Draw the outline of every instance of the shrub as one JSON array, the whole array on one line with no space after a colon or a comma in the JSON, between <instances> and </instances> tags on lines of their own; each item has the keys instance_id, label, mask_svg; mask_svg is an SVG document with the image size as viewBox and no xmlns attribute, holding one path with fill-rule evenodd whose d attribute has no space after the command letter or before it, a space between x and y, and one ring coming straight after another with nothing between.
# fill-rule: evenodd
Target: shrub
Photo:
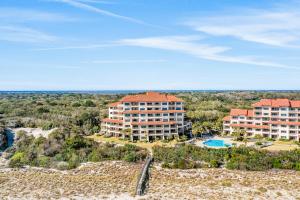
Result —
<instances>
[{"instance_id":1,"label":"shrub","mask_svg":"<svg viewBox=\"0 0 300 200\"><path fill-rule=\"evenodd\" d=\"M37 112L41 114L45 113L49 113L50 112L48 108L44 107L39 107L37 110Z\"/></svg>"},{"instance_id":2,"label":"shrub","mask_svg":"<svg viewBox=\"0 0 300 200\"><path fill-rule=\"evenodd\" d=\"M26 156L24 152L18 152L14 154L10 160L9 165L9 167L22 167L28 163L27 158L26 160Z\"/></svg>"},{"instance_id":3,"label":"shrub","mask_svg":"<svg viewBox=\"0 0 300 200\"><path fill-rule=\"evenodd\" d=\"M66 162L63 161L56 163L56 168L60 170L65 170L69 169L69 164Z\"/></svg>"},{"instance_id":4,"label":"shrub","mask_svg":"<svg viewBox=\"0 0 300 200\"><path fill-rule=\"evenodd\" d=\"M76 102L72 104L72 107L80 107L82 105L78 102Z\"/></svg>"},{"instance_id":5,"label":"shrub","mask_svg":"<svg viewBox=\"0 0 300 200\"><path fill-rule=\"evenodd\" d=\"M69 169L76 168L78 165L79 167L80 161L80 159L78 155L74 153L73 153L68 161L68 167Z\"/></svg>"},{"instance_id":6,"label":"shrub","mask_svg":"<svg viewBox=\"0 0 300 200\"><path fill-rule=\"evenodd\" d=\"M300 162L297 162L295 165L295 170L300 171Z\"/></svg>"},{"instance_id":7,"label":"shrub","mask_svg":"<svg viewBox=\"0 0 300 200\"><path fill-rule=\"evenodd\" d=\"M84 106L87 107L95 107L96 105L93 101L89 100L87 100L84 102Z\"/></svg>"},{"instance_id":8,"label":"shrub","mask_svg":"<svg viewBox=\"0 0 300 200\"><path fill-rule=\"evenodd\" d=\"M53 128L54 127L52 122L47 122L43 124L42 127L43 130L49 130Z\"/></svg>"},{"instance_id":9,"label":"shrub","mask_svg":"<svg viewBox=\"0 0 300 200\"><path fill-rule=\"evenodd\" d=\"M136 162L137 160L137 158L136 153L132 152L130 152L126 154L125 155L123 159L123 160L129 162Z\"/></svg>"},{"instance_id":10,"label":"shrub","mask_svg":"<svg viewBox=\"0 0 300 200\"><path fill-rule=\"evenodd\" d=\"M210 167L214 168L218 168L220 164L219 164L217 160L211 160L210 163Z\"/></svg>"},{"instance_id":11,"label":"shrub","mask_svg":"<svg viewBox=\"0 0 300 200\"><path fill-rule=\"evenodd\" d=\"M43 167L49 167L51 162L50 163L50 158L46 156L41 156L37 158L38 166Z\"/></svg>"}]
</instances>

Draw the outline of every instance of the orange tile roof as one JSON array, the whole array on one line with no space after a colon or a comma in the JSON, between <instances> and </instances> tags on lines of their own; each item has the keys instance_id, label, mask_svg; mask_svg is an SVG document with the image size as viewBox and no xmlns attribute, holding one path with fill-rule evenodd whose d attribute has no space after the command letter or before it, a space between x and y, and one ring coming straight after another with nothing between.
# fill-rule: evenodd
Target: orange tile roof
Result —
<instances>
[{"instance_id":1,"label":"orange tile roof","mask_svg":"<svg viewBox=\"0 0 300 200\"><path fill-rule=\"evenodd\" d=\"M102 122L117 123L119 124L122 123L124 122L121 120L113 119L106 118L102 119Z\"/></svg>"},{"instance_id":2,"label":"orange tile roof","mask_svg":"<svg viewBox=\"0 0 300 200\"><path fill-rule=\"evenodd\" d=\"M300 101L298 100L281 99L263 99L258 102L255 103L251 106L256 107L264 106L279 107L299 107L300 109Z\"/></svg>"},{"instance_id":3,"label":"orange tile roof","mask_svg":"<svg viewBox=\"0 0 300 200\"><path fill-rule=\"evenodd\" d=\"M120 102L183 102L183 100L173 95L166 94L162 94L157 92L146 92L145 94L129 95L126 96L121 99Z\"/></svg>"},{"instance_id":4,"label":"orange tile roof","mask_svg":"<svg viewBox=\"0 0 300 200\"><path fill-rule=\"evenodd\" d=\"M166 122L160 121L148 121L146 122L133 122L130 124L135 125L168 125L177 124L177 122L175 121L170 121Z\"/></svg>"},{"instance_id":5,"label":"orange tile roof","mask_svg":"<svg viewBox=\"0 0 300 200\"><path fill-rule=\"evenodd\" d=\"M296 122L282 121L270 121L267 123L271 124L284 125L300 125L300 122Z\"/></svg>"},{"instance_id":6,"label":"orange tile roof","mask_svg":"<svg viewBox=\"0 0 300 200\"><path fill-rule=\"evenodd\" d=\"M230 121L231 120L231 116L225 116L223 119L223 121Z\"/></svg>"},{"instance_id":7,"label":"orange tile roof","mask_svg":"<svg viewBox=\"0 0 300 200\"><path fill-rule=\"evenodd\" d=\"M291 107L295 107L300 108L300 100L293 100L289 102L291 103Z\"/></svg>"},{"instance_id":8,"label":"orange tile roof","mask_svg":"<svg viewBox=\"0 0 300 200\"><path fill-rule=\"evenodd\" d=\"M119 102L116 102L108 104L110 108L111 107L116 107L121 103Z\"/></svg>"},{"instance_id":9,"label":"orange tile roof","mask_svg":"<svg viewBox=\"0 0 300 200\"><path fill-rule=\"evenodd\" d=\"M231 109L230 114L230 116L242 116L253 117L253 110L241 109Z\"/></svg>"},{"instance_id":10,"label":"orange tile roof","mask_svg":"<svg viewBox=\"0 0 300 200\"><path fill-rule=\"evenodd\" d=\"M163 113L183 113L187 111L181 110L127 110L129 111L124 111L121 113L126 114L148 114Z\"/></svg>"},{"instance_id":11,"label":"orange tile roof","mask_svg":"<svg viewBox=\"0 0 300 200\"><path fill-rule=\"evenodd\" d=\"M246 124L230 124L231 127L237 127L252 128L265 129L269 129L269 126L264 125L260 125Z\"/></svg>"}]
</instances>

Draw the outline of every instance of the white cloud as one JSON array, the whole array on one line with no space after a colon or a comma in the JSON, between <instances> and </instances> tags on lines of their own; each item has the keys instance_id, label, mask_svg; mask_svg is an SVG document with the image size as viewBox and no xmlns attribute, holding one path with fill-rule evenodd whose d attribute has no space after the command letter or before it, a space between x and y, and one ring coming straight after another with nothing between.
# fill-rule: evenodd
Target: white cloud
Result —
<instances>
[{"instance_id":1,"label":"white cloud","mask_svg":"<svg viewBox=\"0 0 300 200\"><path fill-rule=\"evenodd\" d=\"M298 46L293 44L300 41L300 10L288 9L283 11L245 10L242 9L237 12L241 14L220 15L209 17L202 17L189 19L184 24L189 26L198 31L215 36L230 36L241 40L276 46L296 47Z\"/></svg>"},{"instance_id":2,"label":"white cloud","mask_svg":"<svg viewBox=\"0 0 300 200\"><path fill-rule=\"evenodd\" d=\"M42 42L52 42L57 40L58 38L54 36L38 31L37 30L26 27L16 26L1 26L0 24L0 40L4 41L17 42L39 43Z\"/></svg>"},{"instance_id":3,"label":"white cloud","mask_svg":"<svg viewBox=\"0 0 300 200\"><path fill-rule=\"evenodd\" d=\"M268 61L258 60L252 57L230 56L222 54L230 50L230 48L222 46L215 46L203 44L198 43L199 38L192 36L172 36L168 37L154 37L146 38L128 39L124 39L117 42L123 45L144 47L160 49L169 50L175 51L191 55L204 59L209 60L222 62L233 63L245 64L270 67L280 68L295 69L300 69L300 68L288 66L282 64L270 62Z\"/></svg>"},{"instance_id":4,"label":"white cloud","mask_svg":"<svg viewBox=\"0 0 300 200\"><path fill-rule=\"evenodd\" d=\"M34 51L45 51L62 50L66 50L83 49L93 49L109 47L119 46L121 45L117 44L108 43L106 44L97 44L85 45L71 46L55 47L51 47L41 48L31 49Z\"/></svg>"},{"instance_id":5,"label":"white cloud","mask_svg":"<svg viewBox=\"0 0 300 200\"><path fill-rule=\"evenodd\" d=\"M95 0L76 0L84 3L92 3L107 4L114 4L117 2L109 1Z\"/></svg>"},{"instance_id":6,"label":"white cloud","mask_svg":"<svg viewBox=\"0 0 300 200\"><path fill-rule=\"evenodd\" d=\"M101 14L103 15L112 17L127 21L140 24L149 25L144 22L140 20L133 18L121 15L105 10L90 5L83 2L87 2L89 1L79 0L49 0L52 1L59 2L67 4L72 6L78 8L89 11Z\"/></svg>"},{"instance_id":7,"label":"white cloud","mask_svg":"<svg viewBox=\"0 0 300 200\"><path fill-rule=\"evenodd\" d=\"M0 9L0 21L3 22L18 22L35 21L39 21L58 22L73 21L76 19L69 17L68 17L62 14L57 13L53 13L41 11L27 9L13 8L7 7L3 7L1 8Z\"/></svg>"},{"instance_id":8,"label":"white cloud","mask_svg":"<svg viewBox=\"0 0 300 200\"><path fill-rule=\"evenodd\" d=\"M90 63L97 64L125 64L142 63L156 63L165 62L168 60L160 59L131 59L127 60L95 60Z\"/></svg>"}]
</instances>

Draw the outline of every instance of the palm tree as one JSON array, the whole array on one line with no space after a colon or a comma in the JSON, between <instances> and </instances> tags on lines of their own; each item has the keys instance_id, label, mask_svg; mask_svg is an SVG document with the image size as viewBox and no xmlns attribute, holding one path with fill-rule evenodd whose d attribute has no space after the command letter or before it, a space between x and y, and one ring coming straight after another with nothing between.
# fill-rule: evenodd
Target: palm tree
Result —
<instances>
[{"instance_id":1,"label":"palm tree","mask_svg":"<svg viewBox=\"0 0 300 200\"><path fill-rule=\"evenodd\" d=\"M194 136L194 137L198 135L200 132L202 138L202 133L206 131L206 129L201 123L197 122L195 123L193 123L192 126L192 133Z\"/></svg>"},{"instance_id":2,"label":"palm tree","mask_svg":"<svg viewBox=\"0 0 300 200\"><path fill-rule=\"evenodd\" d=\"M246 130L238 128L235 128L233 133L232 134L233 138L234 136L234 140L237 140L241 138L243 140L247 133Z\"/></svg>"}]
</instances>

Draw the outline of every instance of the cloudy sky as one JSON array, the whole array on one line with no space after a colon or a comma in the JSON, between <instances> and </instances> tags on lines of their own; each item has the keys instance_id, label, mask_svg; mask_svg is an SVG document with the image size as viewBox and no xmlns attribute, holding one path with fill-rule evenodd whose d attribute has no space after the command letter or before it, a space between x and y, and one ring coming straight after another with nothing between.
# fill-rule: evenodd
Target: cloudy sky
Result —
<instances>
[{"instance_id":1,"label":"cloudy sky","mask_svg":"<svg viewBox=\"0 0 300 200\"><path fill-rule=\"evenodd\" d=\"M0 0L0 90L69 90L152 89L300 89L300 1L270 0L222 0L216 1L196 0L36 0Z\"/></svg>"}]
</instances>

